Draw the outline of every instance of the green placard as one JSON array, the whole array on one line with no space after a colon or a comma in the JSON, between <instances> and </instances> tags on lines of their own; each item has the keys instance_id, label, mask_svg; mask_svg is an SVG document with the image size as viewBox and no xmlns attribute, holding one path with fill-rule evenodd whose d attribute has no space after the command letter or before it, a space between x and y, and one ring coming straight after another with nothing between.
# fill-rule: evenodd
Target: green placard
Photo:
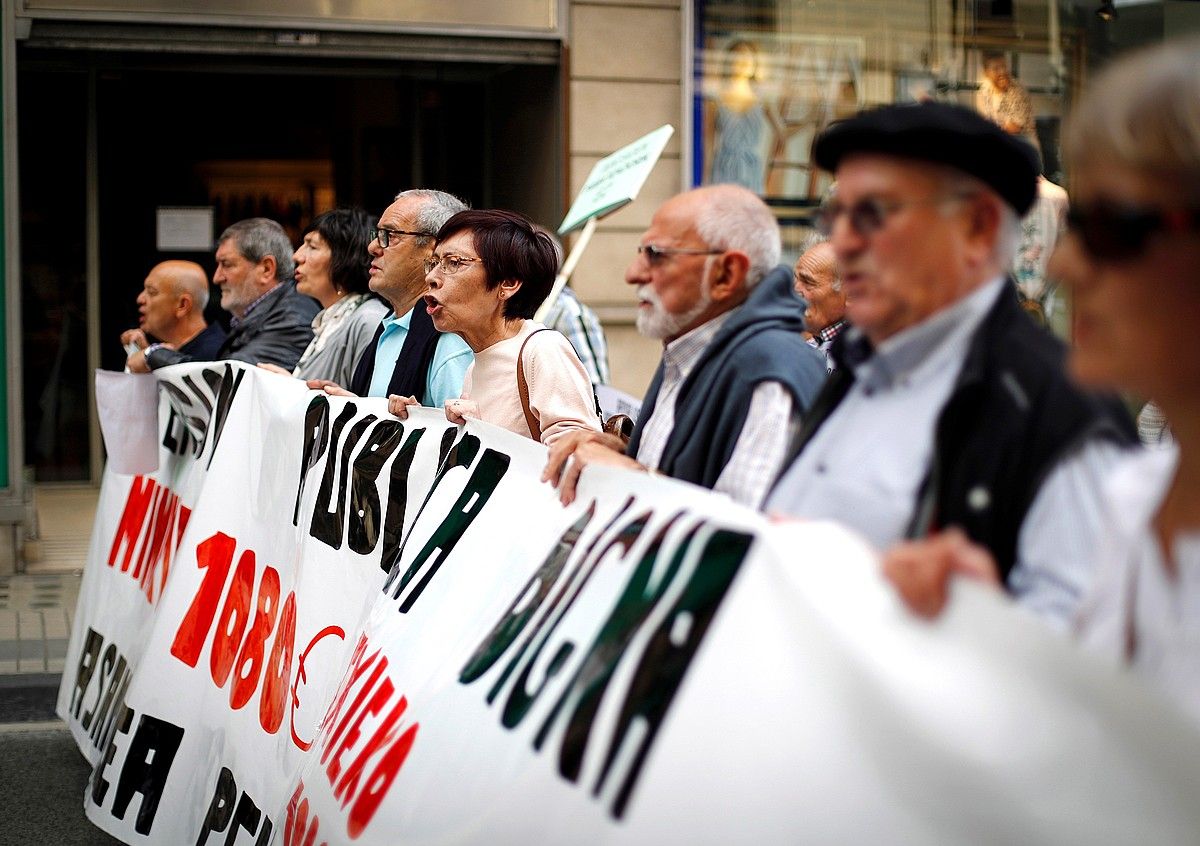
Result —
<instances>
[{"instance_id":1,"label":"green placard","mask_svg":"<svg viewBox=\"0 0 1200 846\"><path fill-rule=\"evenodd\" d=\"M558 230L559 234L565 234L583 225L592 217L601 218L634 200L674 131L671 125L665 125L598 161L593 168Z\"/></svg>"}]
</instances>

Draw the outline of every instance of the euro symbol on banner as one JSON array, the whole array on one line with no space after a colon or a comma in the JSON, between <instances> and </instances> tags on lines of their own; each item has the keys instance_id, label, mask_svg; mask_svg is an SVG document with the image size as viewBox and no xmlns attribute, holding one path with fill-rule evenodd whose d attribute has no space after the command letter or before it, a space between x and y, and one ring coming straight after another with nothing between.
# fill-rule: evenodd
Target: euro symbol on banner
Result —
<instances>
[{"instance_id":1,"label":"euro symbol on banner","mask_svg":"<svg viewBox=\"0 0 1200 846\"><path fill-rule=\"evenodd\" d=\"M295 712L300 703L298 689L301 683L307 681L305 669L305 660L314 647L322 640L328 636L337 636L340 640L345 641L345 632L340 626L330 625L320 631L310 642L299 657L296 675L291 690L291 710L290 717L292 741L301 751L309 751L313 741L303 741L296 732L295 719Z\"/></svg>"}]
</instances>

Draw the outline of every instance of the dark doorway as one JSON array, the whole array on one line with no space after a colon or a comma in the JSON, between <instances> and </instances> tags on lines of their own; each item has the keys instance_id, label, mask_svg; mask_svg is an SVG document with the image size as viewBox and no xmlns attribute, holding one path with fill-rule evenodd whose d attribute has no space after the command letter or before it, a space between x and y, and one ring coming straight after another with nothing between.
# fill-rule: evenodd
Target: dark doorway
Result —
<instances>
[{"instance_id":1,"label":"dark doorway","mask_svg":"<svg viewBox=\"0 0 1200 846\"><path fill-rule=\"evenodd\" d=\"M259 215L278 219L295 237L313 215L334 206L359 205L377 215L400 189L423 186L451 191L475 206L504 205L554 225L561 215L562 149L558 67L539 65L326 61L319 65L294 60L29 50L20 56L20 121L22 256L26 327L25 377L27 462L36 468L38 481L89 479L87 379L86 262L87 144L89 90L94 96L100 309L93 321L101 368L119 370L125 363L119 333L137 324L136 298L148 269L166 258L192 259L213 272L212 251L160 253L156 248L156 209L165 206L207 206L213 208L214 236L235 220ZM212 297L209 316L225 319Z\"/></svg>"}]
</instances>

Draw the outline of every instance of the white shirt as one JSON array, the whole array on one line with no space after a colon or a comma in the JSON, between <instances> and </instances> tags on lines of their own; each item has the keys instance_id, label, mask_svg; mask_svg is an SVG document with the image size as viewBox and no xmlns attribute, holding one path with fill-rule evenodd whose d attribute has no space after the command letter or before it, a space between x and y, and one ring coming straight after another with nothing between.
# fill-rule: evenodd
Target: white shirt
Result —
<instances>
[{"instance_id":1,"label":"white shirt","mask_svg":"<svg viewBox=\"0 0 1200 846\"><path fill-rule=\"evenodd\" d=\"M1171 555L1177 571L1173 575L1167 570L1153 521L1174 476L1178 463L1178 449L1173 445L1136 452L1123 460L1104 485L1107 524L1095 586L1082 605L1075 625L1078 638L1087 648L1110 657L1116 663L1126 663L1156 682L1192 716L1200 721L1200 531L1185 532L1175 538Z\"/></svg>"},{"instance_id":2,"label":"white shirt","mask_svg":"<svg viewBox=\"0 0 1200 846\"><path fill-rule=\"evenodd\" d=\"M726 494L736 501L751 507L759 507L786 454L793 411L792 397L784 386L774 381L764 381L755 387L743 426L728 462L712 489ZM663 354L663 377L653 412L645 424L636 459L643 465L657 470L674 425L676 402L679 390L712 340L733 312L729 311L720 315L666 345ZM708 401L720 402L722 398L714 397Z\"/></svg>"},{"instance_id":3,"label":"white shirt","mask_svg":"<svg viewBox=\"0 0 1200 846\"><path fill-rule=\"evenodd\" d=\"M796 517L835 520L855 528L882 551L905 537L919 488L933 459L936 420L952 392L975 332L1008 283L999 276L959 302L883 342L870 359L856 369L856 382L784 475L766 503L765 511ZM1009 585L1018 602L1060 628L1066 628L1091 578L1102 521L1098 492L1106 473L1118 461L1119 448L1095 441L1057 465L1042 484L1022 524Z\"/></svg>"}]
</instances>

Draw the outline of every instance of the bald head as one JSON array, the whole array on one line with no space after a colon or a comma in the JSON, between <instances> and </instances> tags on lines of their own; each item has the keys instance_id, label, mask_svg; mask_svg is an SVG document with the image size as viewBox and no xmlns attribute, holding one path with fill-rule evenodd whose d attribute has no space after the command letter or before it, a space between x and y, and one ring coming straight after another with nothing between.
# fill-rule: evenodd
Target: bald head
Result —
<instances>
[{"instance_id":1,"label":"bald head","mask_svg":"<svg viewBox=\"0 0 1200 846\"><path fill-rule=\"evenodd\" d=\"M843 319L845 314L845 296L842 291L842 285L835 252L830 242L822 242L812 247L800 256L795 267L796 292L806 301L805 322L809 332L819 332Z\"/></svg>"},{"instance_id":2,"label":"bald head","mask_svg":"<svg viewBox=\"0 0 1200 846\"><path fill-rule=\"evenodd\" d=\"M143 331L167 343L180 345L205 328L203 313L208 302L209 286L207 275L201 266L191 261L171 260L156 265L145 279L143 290L137 299L139 310L139 324Z\"/></svg>"}]
</instances>

